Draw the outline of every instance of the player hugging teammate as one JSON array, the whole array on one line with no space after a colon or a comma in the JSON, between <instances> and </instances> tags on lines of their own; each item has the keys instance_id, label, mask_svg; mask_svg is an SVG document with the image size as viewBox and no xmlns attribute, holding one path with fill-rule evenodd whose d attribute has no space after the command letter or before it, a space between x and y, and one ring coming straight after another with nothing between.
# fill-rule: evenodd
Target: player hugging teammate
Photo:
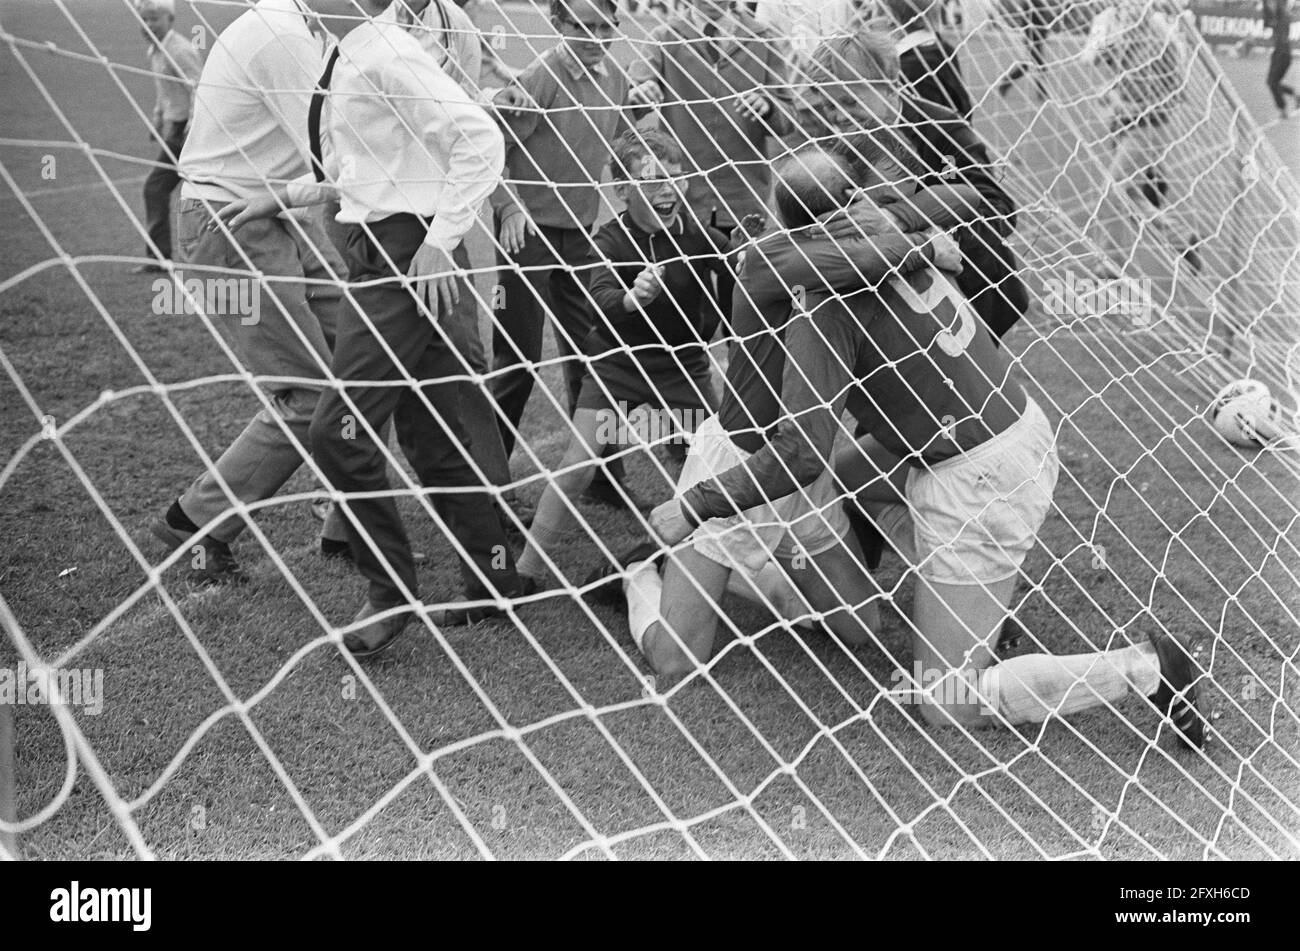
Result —
<instances>
[{"instance_id":1,"label":"player hugging teammate","mask_svg":"<svg viewBox=\"0 0 1300 951\"><path fill-rule=\"evenodd\" d=\"M1000 338L1023 316L1029 301L1009 245L1016 207L996 181L988 151L962 113L916 95L939 87L902 74L896 38L872 30L828 40L811 52L792 83L784 41L723 0L701 0L654 32L626 79L606 54L619 22L607 0L554 0L551 14L561 41L494 96L462 89L411 30L431 30L430 5L355 0L365 19L335 48L316 95L296 98L306 128L283 134L275 168L257 170L263 187L212 192L206 233L243 231L245 247L287 206L339 198L346 238L350 306L341 310L328 380L318 372L284 429L298 438L310 418L309 447L345 514L349 550L371 589L343 644L360 657L384 651L415 617L432 628L508 615L558 580L553 558L572 524L572 505L630 429L628 412L642 405L682 422L690 444L674 496L651 513L652 539L591 579L591 589L625 594L632 638L665 687L708 665L727 590L761 601L791 624L814 619L849 648L875 642L880 629L874 548L883 536L916 581L911 650L923 680L907 686L930 723L968 727L1036 722L1134 695L1148 697L1191 745L1203 742L1192 661L1184 645L1154 627L1121 648L1068 656L1035 653L997 662L992 647L1051 504L1059 468L1052 424L1022 383ZM479 465L460 408L474 329L460 245L493 193L500 272L512 289L498 318L492 395L506 445L513 441L541 364L544 318L555 323L566 374L565 455L550 472L517 569L497 514L502 482ZM414 557L388 483L385 461L390 418L436 522L462 567L467 603L433 610L419 596ZM313 17L291 0L260 0L255 9L315 56ZM302 461L293 439L278 438L281 467L238 499L267 499ZM925 5L899 4L906 53L925 41ZM176 546L220 528L224 501L202 523L176 522L166 535ZM730 348L720 400L706 349L721 325ZM606 164L624 211L594 232ZM1146 102L1122 133L1160 128L1163 104ZM237 21L246 40L266 32L256 18ZM1169 77L1137 71L1148 92ZM287 187L265 188L272 171L295 180ZM1125 54L1103 44L1099 54L1123 65ZM773 162L766 153L783 138L790 149Z\"/></svg>"},{"instance_id":2,"label":"player hugging teammate","mask_svg":"<svg viewBox=\"0 0 1300 951\"><path fill-rule=\"evenodd\" d=\"M1170 718L1186 742L1200 746L1204 727L1193 700L1194 666L1180 643L1154 627L1145 642L1103 652L1066 656L1031 654L996 663L990 645L1004 619L1020 567L1048 513L1058 470L1054 434L1045 415L1012 371L1011 361L943 268L960 268L960 261L932 249L929 263L879 282L866 281L849 293L812 292L790 320L784 342L789 356L780 387L784 413L774 436L757 452L720 474L701 480L654 512L651 524L665 543L673 544L765 503L833 481L855 495L917 578L911 625L914 662L928 675L912 687L928 722L966 727L1036 722L1118 700L1131 693L1149 697ZM786 228L844 210L854 181L846 161L818 150L802 150L789 159L813 170L785 178L775 200ZM878 194L908 192L915 183L895 177L899 164L882 151L858 184ZM859 437L840 423L847 410L867 433ZM851 440L838 454L837 435Z\"/></svg>"}]
</instances>

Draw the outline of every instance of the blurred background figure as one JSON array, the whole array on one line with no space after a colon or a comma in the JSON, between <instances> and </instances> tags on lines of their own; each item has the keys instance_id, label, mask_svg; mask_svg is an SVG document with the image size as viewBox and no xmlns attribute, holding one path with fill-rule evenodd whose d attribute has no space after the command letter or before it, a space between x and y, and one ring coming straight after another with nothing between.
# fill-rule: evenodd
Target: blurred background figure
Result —
<instances>
[{"instance_id":1,"label":"blurred background figure","mask_svg":"<svg viewBox=\"0 0 1300 951\"><path fill-rule=\"evenodd\" d=\"M808 53L827 37L845 32L861 18L863 9L868 6L860 0L758 0L741 5L757 22L773 31L777 35L788 38L796 55Z\"/></svg>"},{"instance_id":2,"label":"blurred background figure","mask_svg":"<svg viewBox=\"0 0 1300 951\"><path fill-rule=\"evenodd\" d=\"M960 70L957 52L943 32L942 18L943 0L883 0L892 26L899 35L897 48L904 87L908 93L952 109L964 119L970 120L973 106Z\"/></svg>"},{"instance_id":3,"label":"blurred background figure","mask_svg":"<svg viewBox=\"0 0 1300 951\"><path fill-rule=\"evenodd\" d=\"M1286 97L1291 97L1291 107L1295 104L1296 94L1294 88L1283 81L1291 64L1292 56L1290 44L1291 0L1262 0L1262 10L1265 27L1271 30L1272 50L1266 83L1283 120L1289 118L1290 112Z\"/></svg>"},{"instance_id":4,"label":"blurred background figure","mask_svg":"<svg viewBox=\"0 0 1300 951\"><path fill-rule=\"evenodd\" d=\"M518 40L519 32L495 0L454 0L455 4L463 9L478 30L481 49L480 79L484 99L490 99L496 90L508 86L521 71L506 64L501 55L509 39Z\"/></svg>"},{"instance_id":5,"label":"blurred background figure","mask_svg":"<svg viewBox=\"0 0 1300 951\"><path fill-rule=\"evenodd\" d=\"M137 0L136 12L142 23L142 31L149 44L147 55L150 70L155 77L156 97L152 118L151 140L161 141L162 148L155 165L147 177L143 189L149 245L145 255L156 260L133 268L134 273L154 273L166 270L159 261L169 261L172 256L171 218L171 195L181 182L176 167L188 126L194 88L200 77L202 65L192 45L174 31L174 0Z\"/></svg>"},{"instance_id":6,"label":"blurred background figure","mask_svg":"<svg viewBox=\"0 0 1300 951\"><path fill-rule=\"evenodd\" d=\"M1048 0L1007 0L1003 7L1003 14L1023 35L1030 61L1019 61L1003 78L997 87L998 94L1004 97L1009 94L1016 82L1026 75L1032 75L1035 94L1040 101L1045 101L1048 97L1042 74L1045 67L1045 47L1058 15L1057 4Z\"/></svg>"}]
</instances>

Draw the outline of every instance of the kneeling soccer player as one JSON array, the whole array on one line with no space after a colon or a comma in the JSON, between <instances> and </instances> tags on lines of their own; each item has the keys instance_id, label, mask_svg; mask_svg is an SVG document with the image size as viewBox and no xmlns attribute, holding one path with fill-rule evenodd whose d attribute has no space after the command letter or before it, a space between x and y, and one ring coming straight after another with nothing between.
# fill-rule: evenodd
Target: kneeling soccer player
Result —
<instances>
[{"instance_id":1,"label":"kneeling soccer player","mask_svg":"<svg viewBox=\"0 0 1300 951\"><path fill-rule=\"evenodd\" d=\"M784 229L771 232L745 251L734 309L734 333L723 408L697 432L678 484L680 490L724 472L763 447L784 412L779 391L787 357L786 333L793 302L804 293L835 294L878 283L893 273L938 262L955 268L961 258L956 243L920 233L931 224L953 227L978 212L978 193L966 186L939 186L885 212L868 202L841 207L855 187L842 158L814 149L783 159L775 168L777 206ZM688 545L674 552L661 577L647 545L623 558L631 635L656 673L667 682L681 677L710 655L717 627L719 599L726 590L759 600L788 621L816 613L835 636L849 645L866 643L878 622L873 588L856 539L850 532L841 494L825 465L826 474L807 489L745 509L743 513L700 526ZM838 193L822 219L793 180L810 176Z\"/></svg>"},{"instance_id":2,"label":"kneeling soccer player","mask_svg":"<svg viewBox=\"0 0 1300 951\"><path fill-rule=\"evenodd\" d=\"M652 513L651 524L667 544L680 541L711 519L725 518L824 480L846 408L868 432L873 450L851 449L834 462L837 477L848 487L863 486L859 500L918 575L912 620L915 661L927 672L922 711L928 723L968 726L1030 723L1116 701L1131 692L1152 698L1189 744L1201 746L1205 726L1197 708L1196 668L1187 649L1167 633L1154 632L1147 642L1115 650L1067 656L1032 654L997 663L989 647L1004 619L1020 568L1050 508L1059 469L1053 431L1045 415L1015 378L1010 361L953 282L935 268L923 268L844 295L809 294L806 313L795 317L785 337L789 354L781 391L788 413L768 446L717 477L700 482ZM837 189L820 197L812 179L803 204L838 198Z\"/></svg>"}]
</instances>

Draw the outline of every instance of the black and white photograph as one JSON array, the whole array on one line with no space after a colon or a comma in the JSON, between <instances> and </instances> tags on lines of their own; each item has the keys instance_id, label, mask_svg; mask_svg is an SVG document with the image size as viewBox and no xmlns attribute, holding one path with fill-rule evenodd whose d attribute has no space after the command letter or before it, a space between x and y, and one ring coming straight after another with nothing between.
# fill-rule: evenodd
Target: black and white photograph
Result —
<instances>
[{"instance_id":1,"label":"black and white photograph","mask_svg":"<svg viewBox=\"0 0 1300 951\"><path fill-rule=\"evenodd\" d=\"M1300 124L1292 61L1300 14L1284 0L0 0L0 856L51 879L19 917L140 932L181 906L88 870L126 861L827 860L1178 863L1179 873L1114 873L1082 904L1119 934L1126 922L1204 925L1229 941L1252 916L1236 863L1300 859ZM358 876L345 902L385 905ZM988 871L987 896L1014 885Z\"/></svg>"}]
</instances>

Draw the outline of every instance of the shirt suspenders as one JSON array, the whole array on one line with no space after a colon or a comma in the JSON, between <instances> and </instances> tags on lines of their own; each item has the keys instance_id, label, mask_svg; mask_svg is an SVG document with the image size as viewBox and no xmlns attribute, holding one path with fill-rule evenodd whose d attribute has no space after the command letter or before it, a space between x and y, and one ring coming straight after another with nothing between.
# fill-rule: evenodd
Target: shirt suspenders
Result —
<instances>
[{"instance_id":1,"label":"shirt suspenders","mask_svg":"<svg viewBox=\"0 0 1300 951\"><path fill-rule=\"evenodd\" d=\"M328 59L326 68L313 93L308 116L308 131L311 156L312 171L317 182L324 182L326 176L322 156L321 123L324 101L340 51L339 46L335 45Z\"/></svg>"},{"instance_id":2,"label":"shirt suspenders","mask_svg":"<svg viewBox=\"0 0 1300 951\"><path fill-rule=\"evenodd\" d=\"M449 17L443 5L443 0L430 0L437 7L440 23L440 43L444 51L444 55L439 65L446 71L449 63L454 59L451 47L451 25Z\"/></svg>"}]
</instances>

